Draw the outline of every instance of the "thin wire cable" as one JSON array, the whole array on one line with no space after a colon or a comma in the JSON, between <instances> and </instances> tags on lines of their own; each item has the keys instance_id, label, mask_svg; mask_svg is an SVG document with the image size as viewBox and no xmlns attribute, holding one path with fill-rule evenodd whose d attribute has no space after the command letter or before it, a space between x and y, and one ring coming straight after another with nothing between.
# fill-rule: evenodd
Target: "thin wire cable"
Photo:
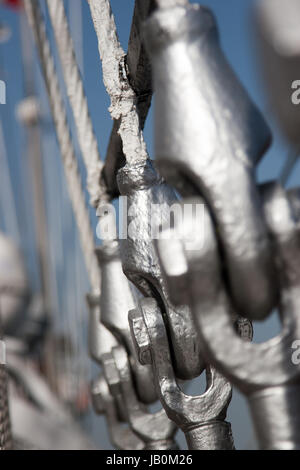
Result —
<instances>
[{"instance_id":1,"label":"thin wire cable","mask_svg":"<svg viewBox=\"0 0 300 470\"><path fill-rule=\"evenodd\" d=\"M90 195L90 202L95 208L103 199L107 199L104 188L100 185L101 173L103 166L103 162L101 161L98 146L89 112L87 100L80 71L77 62L73 42L64 8L63 0L47 0L48 9L53 30L61 63L68 96L71 105L78 137L78 140L87 172L87 188Z\"/></svg>"},{"instance_id":2,"label":"thin wire cable","mask_svg":"<svg viewBox=\"0 0 300 470\"><path fill-rule=\"evenodd\" d=\"M137 108L137 97L128 80L126 70L126 63L125 59L126 55L121 46L118 38L116 26L109 0L88 0L93 21L98 40L98 45L100 56L102 63L103 81L111 100L111 104L109 110L113 119L120 122L120 124L118 132L122 140L124 154L128 164L133 164L145 161L148 157L146 146L140 124Z\"/></svg>"},{"instance_id":3,"label":"thin wire cable","mask_svg":"<svg viewBox=\"0 0 300 470\"><path fill-rule=\"evenodd\" d=\"M25 9L29 22L33 31L44 77L50 105L55 126L66 176L69 194L78 228L87 271L93 291L98 292L100 284L100 272L96 256L94 250L94 237L87 209L76 157L72 141L69 130L66 113L51 51L49 42L47 37L45 25L38 2L34 0L25 0Z\"/></svg>"}]
</instances>

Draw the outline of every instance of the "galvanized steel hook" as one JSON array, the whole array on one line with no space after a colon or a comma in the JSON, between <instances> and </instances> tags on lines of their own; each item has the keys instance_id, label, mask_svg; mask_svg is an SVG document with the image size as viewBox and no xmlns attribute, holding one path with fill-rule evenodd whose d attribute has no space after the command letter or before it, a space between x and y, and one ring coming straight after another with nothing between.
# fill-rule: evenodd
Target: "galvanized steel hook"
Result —
<instances>
[{"instance_id":1,"label":"galvanized steel hook","mask_svg":"<svg viewBox=\"0 0 300 470\"><path fill-rule=\"evenodd\" d=\"M138 400L132 380L128 358L124 349L120 346L113 349L112 354L115 360L115 363L119 373L120 383L128 415L128 419L132 429L145 443L145 449L157 449L161 450L168 449L178 449L177 443L173 440L177 431L177 427L167 416L163 408L159 411L154 413L148 412L142 404Z\"/></svg>"}]
</instances>

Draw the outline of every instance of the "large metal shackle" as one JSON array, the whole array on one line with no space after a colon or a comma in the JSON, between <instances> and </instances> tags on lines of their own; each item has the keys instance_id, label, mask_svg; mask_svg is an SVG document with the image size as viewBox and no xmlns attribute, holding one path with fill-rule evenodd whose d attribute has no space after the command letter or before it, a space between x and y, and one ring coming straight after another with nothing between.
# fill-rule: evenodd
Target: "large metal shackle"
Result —
<instances>
[{"instance_id":1,"label":"large metal shackle","mask_svg":"<svg viewBox=\"0 0 300 470\"><path fill-rule=\"evenodd\" d=\"M206 370L207 378L207 389L204 394L197 396L190 396L182 391L176 379L172 362L167 334L159 306L154 298L146 298L141 301L139 309L133 310L129 313L129 318L132 334L139 357L142 363L152 363L154 370L155 384L162 404L168 416L185 434L189 449L199 450L234 449L230 423L225 421L227 409L231 399L232 392L230 383L215 370L208 366Z\"/></svg>"},{"instance_id":2,"label":"large metal shackle","mask_svg":"<svg viewBox=\"0 0 300 470\"><path fill-rule=\"evenodd\" d=\"M276 301L274 270L269 238L261 206L259 193L255 184L255 167L270 144L271 136L267 125L228 63L220 47L216 22L210 10L198 5L188 5L156 10L145 24L145 37L152 62L155 96L155 151L157 168L168 184L174 186L182 196L200 195L205 198L210 211L228 279L228 288L235 307L250 319L262 319L270 313Z\"/></svg>"},{"instance_id":3,"label":"large metal shackle","mask_svg":"<svg viewBox=\"0 0 300 470\"><path fill-rule=\"evenodd\" d=\"M126 196L127 208L125 224L128 229L127 237L120 240L120 248L123 270L126 275L142 293L145 297L155 297L159 304L165 319L171 341L170 346L173 354L175 371L178 378L183 379L190 379L199 375L203 369L204 365L200 352L199 340L191 313L185 305L175 308L169 298L156 253L153 244L153 232L169 220L171 207L177 200L174 190L167 185L158 175L151 162L147 162L134 165L127 165L118 172L118 184L121 195Z\"/></svg>"},{"instance_id":4,"label":"large metal shackle","mask_svg":"<svg viewBox=\"0 0 300 470\"><path fill-rule=\"evenodd\" d=\"M157 245L164 272L169 284L178 283L178 277L187 285L190 306L197 326L206 358L212 364L247 396L261 448L268 449L299 449L300 409L300 366L292 360L294 342L300 338L300 275L299 258L300 254L299 191L285 192L278 183L269 183L260 188L263 204L263 209L269 232L276 265L280 292L280 315L283 323L282 332L279 336L262 344L255 344L241 341L233 327L230 314L232 307L222 280L222 269L216 244L213 235L214 229L208 214L205 223L205 247L200 237L195 236L193 249L188 249L184 241L173 243L173 263L168 262L166 254L166 240L160 240ZM183 203L204 203L194 199ZM168 249L172 250L172 242L168 240ZM182 261L176 265L176 257Z\"/></svg>"}]
</instances>

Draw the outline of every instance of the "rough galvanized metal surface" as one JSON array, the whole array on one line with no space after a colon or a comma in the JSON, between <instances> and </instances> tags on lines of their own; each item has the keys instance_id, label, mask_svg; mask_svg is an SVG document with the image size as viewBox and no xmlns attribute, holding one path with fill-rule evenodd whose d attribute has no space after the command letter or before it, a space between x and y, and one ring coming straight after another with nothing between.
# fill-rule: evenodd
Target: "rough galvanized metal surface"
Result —
<instances>
[{"instance_id":1,"label":"rough galvanized metal surface","mask_svg":"<svg viewBox=\"0 0 300 470\"><path fill-rule=\"evenodd\" d=\"M231 387L228 381L217 372L208 366L206 370L207 376L207 391L201 396L189 396L182 392L176 380L169 348L167 335L160 310L155 300L150 298L141 300L140 310L131 311L129 316L132 334L139 354L145 354L145 347L148 351L148 361L153 364L156 385L161 402L169 417L182 429L185 434L189 449L211 449L234 449L230 423L225 421L227 409L231 399ZM142 323L143 328L139 328Z\"/></svg>"},{"instance_id":2,"label":"rough galvanized metal surface","mask_svg":"<svg viewBox=\"0 0 300 470\"><path fill-rule=\"evenodd\" d=\"M116 338L119 344L123 345L127 351L139 399L142 403L153 403L156 399L156 394L153 382L153 376L151 367L147 366L142 366L137 359L131 337L128 322L128 311L136 307L137 303L132 287L123 272L119 251L119 245L116 240L109 245L97 248L97 254L101 271L101 297L100 302L101 308L101 322ZM100 321L99 315L98 321Z\"/></svg>"},{"instance_id":3,"label":"rough galvanized metal surface","mask_svg":"<svg viewBox=\"0 0 300 470\"><path fill-rule=\"evenodd\" d=\"M191 308L201 336L207 359L247 396L260 445L264 449L299 449L300 409L299 395L300 389L300 367L292 361L292 342L300 337L299 304L300 300L299 241L299 212L294 209L300 206L295 201L297 194L294 190L289 197L279 185L274 183L262 187L263 206L275 258L280 289L280 313L283 324L282 334L262 344L253 344L241 341L232 326L230 311L230 301L227 296L221 275L221 267L216 244L212 236L214 229L208 214L205 227L207 244L205 250L196 238L193 252L186 251L183 243L177 246L178 259L185 259L185 265L181 263L181 273L188 287ZM166 256L161 256L170 283L175 265L168 264ZM157 247L162 254L164 247L160 241ZM293 199L295 204L291 205L289 199ZM173 259L177 258L173 250Z\"/></svg>"},{"instance_id":4,"label":"rough galvanized metal surface","mask_svg":"<svg viewBox=\"0 0 300 470\"><path fill-rule=\"evenodd\" d=\"M127 165L118 172L118 184L121 195L127 196L127 210L124 224L128 229L127 238L120 239L120 247L123 269L126 275L145 296L150 297L154 296L160 304L167 325L171 340L171 347L174 359L174 366L178 377L184 379L192 378L199 375L204 367L199 348L199 339L189 309L183 306L175 308L168 296L165 284L162 278L160 267L152 242L153 235L150 231L157 229L164 222L169 220L170 207L177 199L173 190L163 182L154 169L150 161L133 165Z\"/></svg>"},{"instance_id":5,"label":"rough galvanized metal surface","mask_svg":"<svg viewBox=\"0 0 300 470\"><path fill-rule=\"evenodd\" d=\"M105 414L109 433L111 441L116 449L125 450L140 450L144 449L144 443L139 437L134 434L130 427L124 427L124 422L120 421L115 403L105 379L103 375L100 375L97 379L93 381L91 388L91 396L94 409L98 414Z\"/></svg>"},{"instance_id":6,"label":"rough galvanized metal surface","mask_svg":"<svg viewBox=\"0 0 300 470\"><path fill-rule=\"evenodd\" d=\"M86 268L93 291L97 293L100 283L99 269L94 251L94 235L86 205L86 200L74 147L67 118L67 113L64 104L63 96L55 66L55 64L47 34L45 22L39 4L33 0L25 0L24 3L26 15L33 32L44 78L58 141L66 178L68 190L77 226Z\"/></svg>"},{"instance_id":7,"label":"rough galvanized metal surface","mask_svg":"<svg viewBox=\"0 0 300 470\"><path fill-rule=\"evenodd\" d=\"M138 399L136 393L132 378L127 354L123 347L119 347L113 349L112 356L119 375L119 382L121 387L123 399L124 400L128 418L131 428L145 443L145 449L155 449L159 450L172 449L178 449L177 445L174 440L174 437L178 427L168 418L163 408L159 411L152 413L147 410Z\"/></svg>"},{"instance_id":8,"label":"rough galvanized metal surface","mask_svg":"<svg viewBox=\"0 0 300 470\"><path fill-rule=\"evenodd\" d=\"M201 195L207 200L215 225L215 231L224 260L224 268L227 274L231 297L236 308L251 319L262 319L270 313L276 298L274 271L269 239L254 176L254 167L269 146L271 138L269 129L260 113L251 101L221 51L216 23L211 11L197 4L157 10L147 21L145 31L148 48L152 60L155 94L155 150L157 166L162 176L184 196Z\"/></svg>"}]
</instances>

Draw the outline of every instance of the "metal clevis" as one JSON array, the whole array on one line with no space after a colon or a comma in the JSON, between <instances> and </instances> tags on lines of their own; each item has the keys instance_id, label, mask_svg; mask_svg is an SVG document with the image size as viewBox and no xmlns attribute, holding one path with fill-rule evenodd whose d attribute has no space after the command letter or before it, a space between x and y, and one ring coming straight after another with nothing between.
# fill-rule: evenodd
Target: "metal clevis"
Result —
<instances>
[{"instance_id":1,"label":"metal clevis","mask_svg":"<svg viewBox=\"0 0 300 470\"><path fill-rule=\"evenodd\" d=\"M204 368L204 364L200 353L199 340L191 314L188 308L184 306L175 308L169 298L152 241L162 224L169 219L172 206L177 200L175 193L158 175L149 159L148 161L131 165L125 165L118 173L118 184L121 195L127 197L127 211L124 215L126 219L125 223L128 228L127 237L120 240L120 248L123 270L126 275L145 297L155 297L159 304L166 323L171 340L171 347L176 375L179 379L190 379L199 375Z\"/></svg>"},{"instance_id":2,"label":"metal clevis","mask_svg":"<svg viewBox=\"0 0 300 470\"><path fill-rule=\"evenodd\" d=\"M208 361L247 397L261 449L300 449L299 431L300 427L300 373L299 364L293 360L293 349L300 336L299 304L300 298L300 282L299 257L300 253L299 222L299 189L286 193L278 183L267 183L260 188L263 204L263 209L272 245L277 271L278 284L280 288L280 300L278 307L282 324L282 331L280 335L262 344L254 344L240 340L232 324L231 312L232 306L222 279L222 269L215 240L213 236L214 228L209 215L206 211L205 228L205 243L194 231L194 246L182 239L178 243L178 234L173 233L174 243L170 240L159 240L157 246L164 273L174 291L179 279L186 289L184 300L189 296L189 304L199 331L204 354ZM184 200L183 204L203 204L203 199ZM193 221L185 218L185 231L192 230ZM168 258L166 248L172 251L172 259ZM180 233L182 229L178 226L174 230Z\"/></svg>"},{"instance_id":3,"label":"metal clevis","mask_svg":"<svg viewBox=\"0 0 300 470\"><path fill-rule=\"evenodd\" d=\"M90 337L91 353L96 360L101 364L103 371L102 376L93 382L91 391L93 404L97 413L105 413L110 434L113 444L120 449L134 449L149 448L162 449L177 448L173 440L173 436L177 430L175 425L169 421L163 409L157 413L151 413L146 410L145 404L153 403L157 398L152 370L152 366L141 365L137 359L130 333L128 321L128 311L137 305L135 297L129 282L123 273L119 253L119 244L116 240L95 249L101 269L101 296L88 296L91 309L91 333Z\"/></svg>"},{"instance_id":4,"label":"metal clevis","mask_svg":"<svg viewBox=\"0 0 300 470\"><path fill-rule=\"evenodd\" d=\"M142 366L137 359L131 337L128 322L128 311L136 307L137 303L133 289L123 272L119 251L119 245L118 241L114 241L108 244L105 244L97 248L96 252L101 270L101 297L100 301L101 313L101 324L105 326L117 339L117 343L124 346L127 352L133 374L139 400L145 404L154 402L157 398L153 382L152 368L149 366Z\"/></svg>"},{"instance_id":5,"label":"metal clevis","mask_svg":"<svg viewBox=\"0 0 300 470\"><path fill-rule=\"evenodd\" d=\"M91 387L91 395L93 407L96 413L101 414L105 414L109 433L111 441L116 449L125 450L144 450L144 443L139 437L134 434L130 427L125 427L123 422L119 420L117 408L114 399L109 390L109 388L104 376L101 373L98 378L93 381Z\"/></svg>"},{"instance_id":6,"label":"metal clevis","mask_svg":"<svg viewBox=\"0 0 300 470\"><path fill-rule=\"evenodd\" d=\"M215 370L208 365L206 369L207 377L207 391L201 396L189 396L180 389L175 376L171 358L167 335L160 309L155 299L147 298L141 301L140 309L132 310L129 314L129 319L138 354L142 363L153 363L155 380L160 400L169 418L184 432L189 449L198 450L233 450L234 446L230 423L225 421L227 409L231 399L232 390L230 383Z\"/></svg>"},{"instance_id":7,"label":"metal clevis","mask_svg":"<svg viewBox=\"0 0 300 470\"><path fill-rule=\"evenodd\" d=\"M115 369L114 377L118 377L118 385L120 386L127 413L127 419L130 424L131 429L145 444L144 449L154 449L158 450L179 449L174 440L174 436L177 430L176 426L167 416L163 408L157 412L151 413L138 399L131 373L128 357L125 350L121 345L112 350L111 357L110 367Z\"/></svg>"},{"instance_id":8,"label":"metal clevis","mask_svg":"<svg viewBox=\"0 0 300 470\"><path fill-rule=\"evenodd\" d=\"M215 19L210 10L200 5L188 4L157 9L146 22L144 35L152 63L155 94L155 143L156 165L162 177L184 197L199 195L207 202L214 225L227 279L228 289L235 308L249 319L262 320L270 313L276 301L275 274L269 237L261 206L260 196L255 183L255 167L269 146L271 139L270 131L262 116L249 97L228 63L220 47L218 31Z\"/></svg>"},{"instance_id":9,"label":"metal clevis","mask_svg":"<svg viewBox=\"0 0 300 470\"><path fill-rule=\"evenodd\" d=\"M118 341L114 336L100 321L100 311L101 297L96 294L88 294L87 298L89 309L89 334L88 340L90 357L102 368L109 368L109 363L107 364L105 359L107 354L109 354L113 347L118 346ZM114 390L114 400L115 400L119 416L122 421L126 421L126 412L124 408L122 397L117 386Z\"/></svg>"}]
</instances>

